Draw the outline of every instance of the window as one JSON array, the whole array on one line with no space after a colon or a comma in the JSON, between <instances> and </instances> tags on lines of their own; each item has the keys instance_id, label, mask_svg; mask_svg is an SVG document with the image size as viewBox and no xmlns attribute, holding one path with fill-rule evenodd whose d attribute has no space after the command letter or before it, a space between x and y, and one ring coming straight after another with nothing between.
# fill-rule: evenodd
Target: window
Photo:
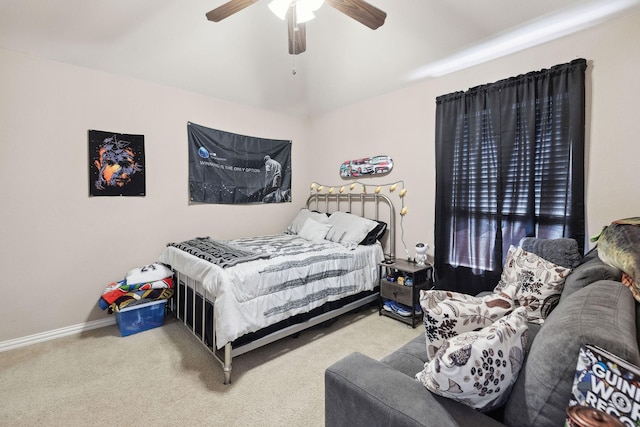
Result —
<instances>
[{"instance_id":1,"label":"window","mask_svg":"<svg viewBox=\"0 0 640 427\"><path fill-rule=\"evenodd\" d=\"M580 59L569 63L456 93L438 97L436 113L436 205L435 260L438 288L473 293L494 288L499 278L504 257L510 245L517 245L522 237L535 236L546 238L569 237L576 239L581 247L584 243L584 75L586 60Z\"/></svg>"}]
</instances>

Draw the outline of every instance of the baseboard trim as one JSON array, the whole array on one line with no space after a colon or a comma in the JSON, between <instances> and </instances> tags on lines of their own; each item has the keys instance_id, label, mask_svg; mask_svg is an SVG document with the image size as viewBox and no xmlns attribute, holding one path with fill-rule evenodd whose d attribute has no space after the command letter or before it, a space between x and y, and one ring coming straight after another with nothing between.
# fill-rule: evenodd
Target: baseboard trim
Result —
<instances>
[{"instance_id":1,"label":"baseboard trim","mask_svg":"<svg viewBox=\"0 0 640 427\"><path fill-rule=\"evenodd\" d=\"M20 338L0 342L0 352L6 351L35 344L79 333L112 325L116 323L114 316L108 318L84 323L57 329Z\"/></svg>"}]
</instances>

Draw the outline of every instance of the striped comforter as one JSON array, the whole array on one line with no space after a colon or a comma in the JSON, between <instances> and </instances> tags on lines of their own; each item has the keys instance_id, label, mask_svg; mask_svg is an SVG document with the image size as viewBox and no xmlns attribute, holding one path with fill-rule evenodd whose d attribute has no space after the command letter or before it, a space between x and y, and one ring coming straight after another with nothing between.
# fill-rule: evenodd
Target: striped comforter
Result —
<instances>
[{"instance_id":1,"label":"striped comforter","mask_svg":"<svg viewBox=\"0 0 640 427\"><path fill-rule=\"evenodd\" d=\"M327 241L311 242L295 235L279 235L237 239L225 242L249 252L263 254L264 258L241 263L224 269L173 246L167 247L161 255L159 261L170 265L176 270L202 283L209 299L215 300L214 311L217 347L222 348L226 342L230 342L249 332L253 332L297 314L305 313L330 301L334 301L376 287L378 272L377 264L384 258L381 245L360 246L354 250L348 250L339 244Z\"/></svg>"}]
</instances>

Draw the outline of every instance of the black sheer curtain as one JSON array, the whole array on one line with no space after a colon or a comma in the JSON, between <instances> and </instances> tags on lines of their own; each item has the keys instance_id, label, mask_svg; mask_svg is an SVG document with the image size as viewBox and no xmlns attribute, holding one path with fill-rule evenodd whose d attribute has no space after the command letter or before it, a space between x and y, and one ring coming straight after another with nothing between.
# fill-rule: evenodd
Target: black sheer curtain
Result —
<instances>
[{"instance_id":1,"label":"black sheer curtain","mask_svg":"<svg viewBox=\"0 0 640 427\"><path fill-rule=\"evenodd\" d=\"M517 245L522 237L531 236L546 238L570 237L576 239L582 249L585 241L584 220L584 136L585 112L584 81L586 60L578 59L566 64L439 97L436 108L436 184L435 251L436 287L472 294L495 287L500 277L503 261L510 245Z\"/></svg>"}]
</instances>

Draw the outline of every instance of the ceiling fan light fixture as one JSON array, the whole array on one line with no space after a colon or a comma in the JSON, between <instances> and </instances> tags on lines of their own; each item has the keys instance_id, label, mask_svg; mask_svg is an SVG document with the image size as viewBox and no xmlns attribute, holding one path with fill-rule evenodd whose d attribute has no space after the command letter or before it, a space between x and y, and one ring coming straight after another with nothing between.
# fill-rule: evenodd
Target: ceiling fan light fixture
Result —
<instances>
[{"instance_id":1,"label":"ceiling fan light fixture","mask_svg":"<svg viewBox=\"0 0 640 427\"><path fill-rule=\"evenodd\" d=\"M314 13L324 4L326 0L270 0L268 7L277 17L287 22L289 53L296 56L306 51L306 23L315 17ZM374 30L384 24L387 14L383 11L372 5L365 0L327 0L329 6L364 25ZM206 13L207 20L214 22L218 22L259 1L260 0L227 0L227 2ZM624 0L636 2L640 0Z\"/></svg>"},{"instance_id":2,"label":"ceiling fan light fixture","mask_svg":"<svg viewBox=\"0 0 640 427\"><path fill-rule=\"evenodd\" d=\"M285 20L289 8L294 5L296 6L296 23L302 23L307 22L315 18L314 12L320 8L323 4L325 0L272 0L267 7L280 19Z\"/></svg>"},{"instance_id":3,"label":"ceiling fan light fixture","mask_svg":"<svg viewBox=\"0 0 640 427\"><path fill-rule=\"evenodd\" d=\"M307 22L315 18L315 14L313 12L317 11L321 7L325 0L295 0L296 10L296 23L302 23Z\"/></svg>"},{"instance_id":4,"label":"ceiling fan light fixture","mask_svg":"<svg viewBox=\"0 0 640 427\"><path fill-rule=\"evenodd\" d=\"M298 7L307 9L313 12L317 11L323 4L325 0L298 0L297 3Z\"/></svg>"},{"instance_id":5,"label":"ceiling fan light fixture","mask_svg":"<svg viewBox=\"0 0 640 427\"><path fill-rule=\"evenodd\" d=\"M296 23L298 24L307 22L315 18L314 12L310 10L302 7L298 4L296 7Z\"/></svg>"},{"instance_id":6,"label":"ceiling fan light fixture","mask_svg":"<svg viewBox=\"0 0 640 427\"><path fill-rule=\"evenodd\" d=\"M272 0L268 6L272 13L282 20L286 20L286 15L293 0Z\"/></svg>"}]
</instances>

